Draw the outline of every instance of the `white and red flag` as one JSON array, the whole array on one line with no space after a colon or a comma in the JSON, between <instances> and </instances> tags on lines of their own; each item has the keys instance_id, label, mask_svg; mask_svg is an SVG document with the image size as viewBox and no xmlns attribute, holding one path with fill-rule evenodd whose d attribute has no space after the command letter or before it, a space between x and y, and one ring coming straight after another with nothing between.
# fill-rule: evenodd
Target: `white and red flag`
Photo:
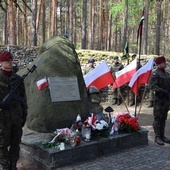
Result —
<instances>
[{"instance_id":1,"label":"white and red flag","mask_svg":"<svg viewBox=\"0 0 170 170\"><path fill-rule=\"evenodd\" d=\"M136 96L138 96L138 90L142 85L143 84L148 83L150 76L150 75L152 71L154 61L154 57L152 57L149 61L136 72L133 76L129 84L129 86Z\"/></svg>"},{"instance_id":2,"label":"white and red flag","mask_svg":"<svg viewBox=\"0 0 170 170\"><path fill-rule=\"evenodd\" d=\"M95 67L95 69L89 72L85 75L84 74L84 79L86 86L86 88L89 88L90 86L94 86L100 90L101 89L109 85L109 84L113 84L114 80L114 78L106 62L107 61L103 61L102 63Z\"/></svg>"},{"instance_id":3,"label":"white and red flag","mask_svg":"<svg viewBox=\"0 0 170 170\"><path fill-rule=\"evenodd\" d=\"M113 88L121 87L123 85L129 82L130 82L130 81L132 77L135 73L136 72L137 62L135 58L132 62L123 69L115 73L116 79L113 85Z\"/></svg>"},{"instance_id":4,"label":"white and red flag","mask_svg":"<svg viewBox=\"0 0 170 170\"><path fill-rule=\"evenodd\" d=\"M37 83L37 87L39 91L45 88L46 87L48 87L48 82L46 77L42 79L38 81L37 81L36 85Z\"/></svg>"}]
</instances>

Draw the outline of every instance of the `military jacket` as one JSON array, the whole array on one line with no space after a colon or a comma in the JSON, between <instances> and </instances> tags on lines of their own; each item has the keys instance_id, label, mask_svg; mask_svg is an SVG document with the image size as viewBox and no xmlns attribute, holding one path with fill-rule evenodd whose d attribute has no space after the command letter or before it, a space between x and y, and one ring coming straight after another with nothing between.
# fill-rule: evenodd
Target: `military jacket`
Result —
<instances>
[{"instance_id":1,"label":"military jacket","mask_svg":"<svg viewBox=\"0 0 170 170\"><path fill-rule=\"evenodd\" d=\"M93 70L95 67L93 66L88 66L86 67L85 67L84 71L84 75L88 73L88 72Z\"/></svg>"},{"instance_id":2,"label":"military jacket","mask_svg":"<svg viewBox=\"0 0 170 170\"><path fill-rule=\"evenodd\" d=\"M165 90L170 93L170 74L168 72L164 71L160 70L162 69L157 68L157 69L153 71L150 79L149 85L150 87L154 92L156 98L161 98L159 99L165 98L163 91Z\"/></svg>"},{"instance_id":3,"label":"military jacket","mask_svg":"<svg viewBox=\"0 0 170 170\"><path fill-rule=\"evenodd\" d=\"M115 76L115 72L122 70L124 67L122 64L123 63L121 63L117 62L119 63L114 63L111 67L110 69L113 75Z\"/></svg>"},{"instance_id":4,"label":"military jacket","mask_svg":"<svg viewBox=\"0 0 170 170\"><path fill-rule=\"evenodd\" d=\"M11 76L8 76L1 71L3 70L0 70L0 101L4 100L3 99L9 92L15 83L19 78L21 78L20 76L14 73L13 72ZM11 107L17 109L17 108L22 111L22 109L26 109L28 108L27 103L25 91L25 87L23 82L17 90L10 102L9 105Z\"/></svg>"}]
</instances>

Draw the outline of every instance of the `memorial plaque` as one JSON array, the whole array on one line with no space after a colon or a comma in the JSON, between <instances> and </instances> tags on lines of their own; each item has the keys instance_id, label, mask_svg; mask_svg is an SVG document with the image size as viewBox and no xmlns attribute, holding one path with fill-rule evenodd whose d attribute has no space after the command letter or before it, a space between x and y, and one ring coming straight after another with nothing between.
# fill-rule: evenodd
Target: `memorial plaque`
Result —
<instances>
[{"instance_id":1,"label":"memorial plaque","mask_svg":"<svg viewBox=\"0 0 170 170\"><path fill-rule=\"evenodd\" d=\"M76 77L49 77L48 79L50 91L51 98L52 102L69 101L73 101L80 100L80 96L79 91L78 82Z\"/></svg>"}]
</instances>

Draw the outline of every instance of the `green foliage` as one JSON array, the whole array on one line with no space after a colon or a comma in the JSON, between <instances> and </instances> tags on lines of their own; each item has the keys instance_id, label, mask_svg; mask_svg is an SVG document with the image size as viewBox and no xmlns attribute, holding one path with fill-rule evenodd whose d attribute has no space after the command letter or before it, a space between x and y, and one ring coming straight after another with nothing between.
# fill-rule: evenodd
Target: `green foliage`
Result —
<instances>
[{"instance_id":1,"label":"green foliage","mask_svg":"<svg viewBox=\"0 0 170 170\"><path fill-rule=\"evenodd\" d=\"M47 142L43 142L41 143L44 147L45 148L54 148L59 149L59 144L61 143L57 142L51 142L53 143Z\"/></svg>"},{"instance_id":2,"label":"green foliage","mask_svg":"<svg viewBox=\"0 0 170 170\"><path fill-rule=\"evenodd\" d=\"M128 25L132 27L138 25L140 20L142 11L144 6L144 4L143 0L137 0L139 1L133 0L129 0L128 5ZM122 0L121 4L120 2L115 3L115 2L111 4L111 11L110 11L112 15L113 19L113 20L117 20L119 21L115 22L117 28L120 28L121 27L123 23L121 18L122 18L123 15L124 17L125 4L125 0Z\"/></svg>"}]
</instances>

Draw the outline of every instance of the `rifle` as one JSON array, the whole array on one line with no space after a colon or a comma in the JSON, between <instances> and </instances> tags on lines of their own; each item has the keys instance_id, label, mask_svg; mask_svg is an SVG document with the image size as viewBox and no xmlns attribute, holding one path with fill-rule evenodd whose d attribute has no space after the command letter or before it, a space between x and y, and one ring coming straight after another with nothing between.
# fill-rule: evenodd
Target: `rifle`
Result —
<instances>
[{"instance_id":1,"label":"rifle","mask_svg":"<svg viewBox=\"0 0 170 170\"><path fill-rule=\"evenodd\" d=\"M22 98L18 96L15 95L15 93L19 87L23 82L26 77L27 77L29 73L33 73L37 67L36 65L33 65L31 69L27 68L28 72L18 79L14 84L10 90L3 99L4 100L0 101L0 106L2 106L2 107L6 105L8 105L12 98L14 98L18 100L18 101L22 101Z\"/></svg>"}]
</instances>

